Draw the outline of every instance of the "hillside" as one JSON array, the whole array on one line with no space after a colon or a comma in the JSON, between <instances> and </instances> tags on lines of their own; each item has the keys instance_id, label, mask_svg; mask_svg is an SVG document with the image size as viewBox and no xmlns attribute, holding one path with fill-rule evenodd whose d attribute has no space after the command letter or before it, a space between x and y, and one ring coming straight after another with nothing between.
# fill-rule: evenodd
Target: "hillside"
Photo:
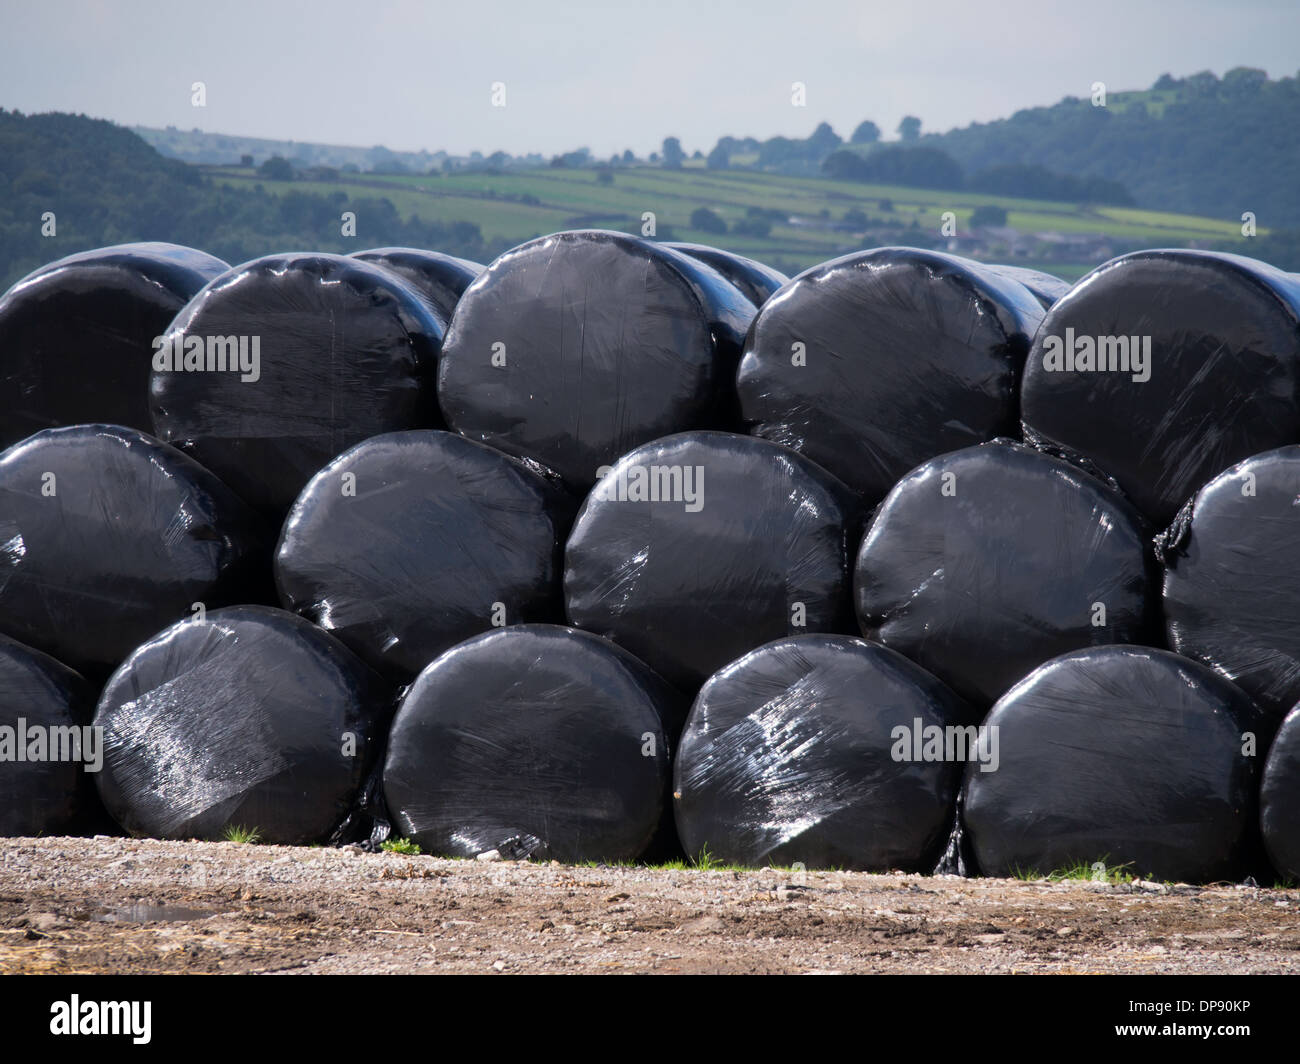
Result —
<instances>
[{"instance_id":1,"label":"hillside","mask_svg":"<svg viewBox=\"0 0 1300 1064\"><path fill-rule=\"evenodd\" d=\"M131 131L109 122L65 114L26 115L0 109L0 290L41 264L79 250L127 241L158 240L193 245L233 263L276 251L307 249L346 251L357 247L339 235L338 213L349 208L366 217L373 244L413 244L440 248L456 255L478 258L502 249L486 247L473 225L401 216L385 198L362 190L344 207L338 200L296 190L278 197L253 188L213 182L198 169L162 156ZM42 235L46 212L53 212L54 235Z\"/></svg>"},{"instance_id":2,"label":"hillside","mask_svg":"<svg viewBox=\"0 0 1300 1064\"><path fill-rule=\"evenodd\" d=\"M1108 93L1104 106L1094 106L1090 99L1066 99L1052 106L1019 111L1010 118L920 138L919 144L942 149L970 173L1010 164L1038 165L1059 174L1090 175L1120 182L1140 205L1238 220L1244 211L1254 211L1260 225L1300 228L1300 197L1296 193L1296 177L1300 172L1300 77L1269 80L1263 71L1236 68L1220 79L1207 72L1179 80L1165 75L1146 91Z\"/></svg>"},{"instance_id":3,"label":"hillside","mask_svg":"<svg viewBox=\"0 0 1300 1064\"><path fill-rule=\"evenodd\" d=\"M77 250L131 240L165 240L194 245L235 263L276 251L315 249L342 252L390 244L430 247L484 262L522 240L564 228L603 227L641 234L647 212L654 214L656 238L707 242L756 257L790 273L854 249L892 244L936 247L991 261L1016 261L1074 278L1115 254L1145 246L1220 246L1300 269L1300 246L1267 236L1266 218L1255 241L1242 240L1239 222L1157 211L874 184L742 169L710 169L693 160L676 170L642 163L597 167L551 166L506 170L464 168L430 174L345 173L318 165L301 171L234 166L198 167L165 158L131 131L107 122L63 114L28 116L0 110L0 288L45 262ZM345 210L356 214L356 237L342 237L339 218ZM971 225L975 210L994 208L995 224ZM56 214L57 236L41 236L42 214ZM952 212L956 235L941 233L944 212Z\"/></svg>"}]
</instances>

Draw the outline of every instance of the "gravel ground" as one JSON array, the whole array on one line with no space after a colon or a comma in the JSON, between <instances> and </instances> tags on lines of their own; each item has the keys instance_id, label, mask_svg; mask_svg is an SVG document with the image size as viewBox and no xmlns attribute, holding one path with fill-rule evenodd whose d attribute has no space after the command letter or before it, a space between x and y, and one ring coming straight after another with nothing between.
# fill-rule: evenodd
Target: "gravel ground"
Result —
<instances>
[{"instance_id":1,"label":"gravel ground","mask_svg":"<svg viewBox=\"0 0 1300 1064\"><path fill-rule=\"evenodd\" d=\"M329 849L97 838L0 839L0 973L540 973L546 972L1235 973L1300 973L1300 891L1227 886L1029 882L831 872L707 871L457 861Z\"/></svg>"}]
</instances>

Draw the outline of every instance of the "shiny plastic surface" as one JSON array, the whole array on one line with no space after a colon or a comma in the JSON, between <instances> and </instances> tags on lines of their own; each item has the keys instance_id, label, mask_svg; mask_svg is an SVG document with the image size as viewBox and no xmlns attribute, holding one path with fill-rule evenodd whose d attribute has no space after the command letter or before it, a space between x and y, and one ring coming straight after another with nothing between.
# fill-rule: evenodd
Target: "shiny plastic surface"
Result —
<instances>
[{"instance_id":1,"label":"shiny plastic surface","mask_svg":"<svg viewBox=\"0 0 1300 1064\"><path fill-rule=\"evenodd\" d=\"M167 331L173 353L196 337L203 342L203 368L155 369L150 384L155 433L208 466L250 504L279 521L312 475L325 463L349 447L382 432L440 426L434 394L436 358L444 327L404 279L380 267L348 257L323 254L267 256L236 267L211 283L180 312ZM218 339L246 341L239 370L211 368L225 351L213 349ZM259 355L254 366L254 339Z\"/></svg>"},{"instance_id":2,"label":"shiny plastic surface","mask_svg":"<svg viewBox=\"0 0 1300 1064\"><path fill-rule=\"evenodd\" d=\"M378 265L399 275L424 297L439 318L445 322L449 321L460 297L469 285L485 268L482 264L436 252L404 247L383 247L353 253L350 257Z\"/></svg>"},{"instance_id":3,"label":"shiny plastic surface","mask_svg":"<svg viewBox=\"0 0 1300 1064\"><path fill-rule=\"evenodd\" d=\"M94 723L104 728L105 764L96 778L105 806L122 827L133 835L159 838L220 840L228 827L256 828L262 842L288 845L325 842L350 812L379 747L391 712L391 694L373 673L333 638L296 615L272 608L242 606L210 612L204 620L183 621L163 631L135 651L109 681L99 701Z\"/></svg>"},{"instance_id":4,"label":"shiny plastic surface","mask_svg":"<svg viewBox=\"0 0 1300 1064\"><path fill-rule=\"evenodd\" d=\"M1149 250L1114 258L1079 281L1047 314L1027 361L1021 397L1025 439L1099 468L1110 476L1156 527L1164 527L1199 487L1239 460L1300 440L1300 279L1245 257L1192 250Z\"/></svg>"},{"instance_id":5,"label":"shiny plastic surface","mask_svg":"<svg viewBox=\"0 0 1300 1064\"><path fill-rule=\"evenodd\" d=\"M737 380L743 416L752 434L795 448L822 465L874 504L907 472L930 457L1017 431L1017 387L1025 352L1043 314L1039 301L1022 285L956 256L909 248L884 248L834 259L802 273L764 304L748 337Z\"/></svg>"},{"instance_id":6,"label":"shiny plastic surface","mask_svg":"<svg viewBox=\"0 0 1300 1064\"><path fill-rule=\"evenodd\" d=\"M1044 661L1071 650L1097 644L1143 642L1159 638L1159 590L1147 532L1137 512L1118 493L1069 464L1014 442L1000 440L942 456L920 466L897 484L874 515L858 551L855 573L855 601L862 632L918 662L974 704L986 708L1012 685Z\"/></svg>"},{"instance_id":7,"label":"shiny plastic surface","mask_svg":"<svg viewBox=\"0 0 1300 1064\"><path fill-rule=\"evenodd\" d=\"M56 835L72 832L85 825L89 804L97 804L90 772L99 753L92 737L89 747L84 742L94 709L94 693L82 677L46 655L0 635L0 727L13 730L0 741L0 837ZM53 756L55 750L80 755L80 760ZM74 747L71 729L78 732Z\"/></svg>"},{"instance_id":8,"label":"shiny plastic surface","mask_svg":"<svg viewBox=\"0 0 1300 1064\"><path fill-rule=\"evenodd\" d=\"M119 426L88 425L46 430L0 453L0 631L96 679L121 662L138 644L175 620L191 615L194 602L212 608L235 602L261 599L270 594L269 535L261 520L218 479L187 456L143 433Z\"/></svg>"},{"instance_id":9,"label":"shiny plastic surface","mask_svg":"<svg viewBox=\"0 0 1300 1064\"><path fill-rule=\"evenodd\" d=\"M1048 309L1070 290L1071 285L1062 279L1050 274L1030 268L998 264L988 264L985 268L1023 285L1037 298L1044 309Z\"/></svg>"},{"instance_id":10,"label":"shiny plastic surface","mask_svg":"<svg viewBox=\"0 0 1300 1064\"><path fill-rule=\"evenodd\" d=\"M800 454L760 439L722 432L690 432L667 437L631 451L615 464L584 502L565 549L564 589L569 622L617 641L685 692L694 692L711 673L763 643L791 633L852 631L851 553L861 529L859 502L843 484Z\"/></svg>"},{"instance_id":11,"label":"shiny plastic surface","mask_svg":"<svg viewBox=\"0 0 1300 1064\"><path fill-rule=\"evenodd\" d=\"M674 792L677 829L688 856L706 849L723 862L754 866L803 864L810 868L835 867L882 872L897 869L929 872L946 840L961 776L960 763L913 758L926 729L976 724L979 717L938 680L897 653L849 636L804 635L771 642L715 673L699 692L686 723L676 760Z\"/></svg>"},{"instance_id":12,"label":"shiny plastic surface","mask_svg":"<svg viewBox=\"0 0 1300 1064\"><path fill-rule=\"evenodd\" d=\"M751 258L710 246L683 242L670 242L665 245L711 266L737 287L757 309L774 293L790 280L786 275Z\"/></svg>"},{"instance_id":13,"label":"shiny plastic surface","mask_svg":"<svg viewBox=\"0 0 1300 1064\"><path fill-rule=\"evenodd\" d=\"M560 586L563 546L577 501L516 459L454 434L429 429L379 435L342 454L312 478L288 516L276 552L275 573L282 604L331 632L369 664L391 677L407 683L439 654L463 639L495 627L527 621L562 621Z\"/></svg>"},{"instance_id":14,"label":"shiny plastic surface","mask_svg":"<svg viewBox=\"0 0 1300 1064\"><path fill-rule=\"evenodd\" d=\"M1270 861L1279 874L1294 881L1300 879L1300 708L1296 708L1286 716L1267 755L1260 792L1260 816L1264 847Z\"/></svg>"},{"instance_id":15,"label":"shiny plastic surface","mask_svg":"<svg viewBox=\"0 0 1300 1064\"><path fill-rule=\"evenodd\" d=\"M1006 694L983 722L999 729L1000 766L985 774L973 763L966 767L963 816L981 873L1000 877L1033 870L1042 873L1100 861L1142 877L1191 883L1239 879L1254 869L1258 854L1257 795L1260 761L1258 751L1245 752L1243 733L1255 734L1261 751L1268 743L1260 715L1245 694L1210 669L1162 650L1114 645L1077 651L1049 661Z\"/></svg>"},{"instance_id":16,"label":"shiny plastic surface","mask_svg":"<svg viewBox=\"0 0 1300 1064\"><path fill-rule=\"evenodd\" d=\"M1205 663L1234 681L1278 722L1300 699L1300 507L1300 447L1290 446L1255 456L1226 470L1198 492L1157 542L1164 562L1164 616L1170 646L1180 654Z\"/></svg>"},{"instance_id":17,"label":"shiny plastic surface","mask_svg":"<svg viewBox=\"0 0 1300 1064\"><path fill-rule=\"evenodd\" d=\"M44 428L103 421L152 432L148 395L153 339L162 334L181 307L209 281L229 268L223 261L194 249L166 243L134 243L77 253L46 265L16 283L0 300L0 447L6 447Z\"/></svg>"},{"instance_id":18,"label":"shiny plastic surface","mask_svg":"<svg viewBox=\"0 0 1300 1064\"><path fill-rule=\"evenodd\" d=\"M447 651L422 672L403 698L390 734L383 776L384 795L397 834L411 838L426 852L467 858L495 849L502 857L568 860L635 860L655 838L669 808L672 746L686 708L683 700L632 655L593 635L557 625L521 625L478 636Z\"/></svg>"},{"instance_id":19,"label":"shiny plastic surface","mask_svg":"<svg viewBox=\"0 0 1300 1064\"><path fill-rule=\"evenodd\" d=\"M548 465L582 492L596 482L599 469L634 447L669 433L696 428L734 428L737 422L734 375L744 335L755 311L743 294L709 266L662 245L613 232L588 230L558 233L522 245L497 258L463 295L448 331L439 370L438 398L448 423L463 435Z\"/></svg>"}]
</instances>

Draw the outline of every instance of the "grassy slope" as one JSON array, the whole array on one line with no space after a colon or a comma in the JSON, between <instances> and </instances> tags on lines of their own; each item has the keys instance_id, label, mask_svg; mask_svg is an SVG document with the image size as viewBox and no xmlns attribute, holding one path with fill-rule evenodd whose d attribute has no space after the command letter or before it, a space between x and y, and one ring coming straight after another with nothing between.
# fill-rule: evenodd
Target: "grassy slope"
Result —
<instances>
[{"instance_id":1,"label":"grassy slope","mask_svg":"<svg viewBox=\"0 0 1300 1064\"><path fill-rule=\"evenodd\" d=\"M708 171L697 165L674 172L650 166L616 170L613 184L601 185L594 171L551 169L498 174L408 175L345 175L338 183L260 181L269 192L278 194L295 187L311 193L341 191L350 197L387 196L402 214L446 221L471 221L479 226L485 238L517 243L534 236L583 224L639 232L643 212L654 211L658 227L670 226L675 239L712 243L795 271L863 246L853 233L825 228L824 210L834 222L854 206L872 218L907 226L915 219L922 228L937 233L943 211L954 211L962 232L974 207L989 204L1007 208L1009 225L1024 232L1099 233L1156 247L1239 237L1239 223L1139 209L1094 207L992 196L973 192L943 192L745 171ZM731 224L744 217L748 207L776 209L808 224L774 224L769 237L712 234L690 228L690 212L706 205ZM252 170L208 168L216 181L248 186L260 180ZM1095 262L1036 263L1075 278ZM358 240L364 243L364 218L360 218ZM893 210L881 210L880 200L891 200ZM537 204L518 202L523 196L536 197Z\"/></svg>"}]
</instances>

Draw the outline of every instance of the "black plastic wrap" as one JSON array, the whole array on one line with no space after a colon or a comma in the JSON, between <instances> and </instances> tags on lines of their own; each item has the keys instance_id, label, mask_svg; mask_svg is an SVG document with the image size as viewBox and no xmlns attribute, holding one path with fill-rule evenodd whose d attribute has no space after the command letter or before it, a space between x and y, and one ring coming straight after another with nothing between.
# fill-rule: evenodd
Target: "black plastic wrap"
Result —
<instances>
[{"instance_id":1,"label":"black plastic wrap","mask_svg":"<svg viewBox=\"0 0 1300 1064\"><path fill-rule=\"evenodd\" d=\"M580 511L566 547L563 585L569 622L619 642L683 691L693 691L713 672L761 644L791 633L852 631L851 554L862 526L858 500L843 484L802 455L767 441L729 433L700 431L668 436L632 451L615 464L588 497Z\"/></svg>"},{"instance_id":2,"label":"black plastic wrap","mask_svg":"<svg viewBox=\"0 0 1300 1064\"><path fill-rule=\"evenodd\" d=\"M858 551L855 575L855 602L862 633L912 658L974 704L985 708L1040 663L1068 651L1096 644L1145 642L1158 634L1159 589L1145 527L1135 509L1117 492L1065 462L1014 442L1000 440L942 456L920 466L898 483L875 513Z\"/></svg>"},{"instance_id":3,"label":"black plastic wrap","mask_svg":"<svg viewBox=\"0 0 1300 1064\"><path fill-rule=\"evenodd\" d=\"M1017 384L1026 350L1044 311L1025 287L955 256L909 248L884 248L834 259L802 273L763 306L748 337L737 380L743 415L753 434L798 449L875 503L908 471L933 456L1015 432L1018 413Z\"/></svg>"},{"instance_id":4,"label":"black plastic wrap","mask_svg":"<svg viewBox=\"0 0 1300 1064\"><path fill-rule=\"evenodd\" d=\"M298 616L270 607L236 606L173 625L137 649L111 678L99 701L94 723L104 729L105 767L95 778L108 811L131 835L160 838L220 840L228 827L253 828L264 843L302 844L326 841L351 811L382 742L392 708L390 690L339 642Z\"/></svg>"},{"instance_id":5,"label":"black plastic wrap","mask_svg":"<svg viewBox=\"0 0 1300 1064\"><path fill-rule=\"evenodd\" d=\"M46 430L0 453L0 631L49 655L93 679L100 679L142 641L174 621L191 615L196 601L206 608L270 597L270 537L261 520L217 478L187 456L145 434L121 426L89 425Z\"/></svg>"},{"instance_id":6,"label":"black plastic wrap","mask_svg":"<svg viewBox=\"0 0 1300 1064\"><path fill-rule=\"evenodd\" d=\"M985 728L998 727L999 767L988 773L967 764L963 816L981 873L1002 876L1031 871L1042 873L1099 861L1144 877L1189 882L1238 879L1254 869L1258 858L1257 795L1260 755L1268 743L1259 712L1243 692L1208 668L1165 651L1131 646L1109 646L1076 651L1047 662L1004 696L984 721Z\"/></svg>"},{"instance_id":7,"label":"black plastic wrap","mask_svg":"<svg viewBox=\"0 0 1300 1064\"><path fill-rule=\"evenodd\" d=\"M162 334L183 305L209 281L229 268L223 261L194 249L166 243L134 243L77 253L42 267L16 283L0 300L0 447L6 447L40 430L74 424L106 421L152 432L148 395L153 339Z\"/></svg>"},{"instance_id":8,"label":"black plastic wrap","mask_svg":"<svg viewBox=\"0 0 1300 1064\"><path fill-rule=\"evenodd\" d=\"M568 860L634 860L655 840L670 809L671 750L686 710L682 699L632 655L595 636L558 625L521 625L478 636L452 648L428 666L404 695L390 733L383 775L384 796L397 834L413 839L424 851L465 858L494 850L504 857Z\"/></svg>"},{"instance_id":9,"label":"black plastic wrap","mask_svg":"<svg viewBox=\"0 0 1300 1064\"><path fill-rule=\"evenodd\" d=\"M682 735L675 766L675 809L678 834L688 855L706 850L724 862L753 866L794 864L885 872L894 869L930 872L947 839L963 768L959 762L913 759L913 730L977 725L979 717L941 682L902 656L879 645L848 636L806 635L770 642L714 674L699 692Z\"/></svg>"},{"instance_id":10,"label":"black plastic wrap","mask_svg":"<svg viewBox=\"0 0 1300 1064\"><path fill-rule=\"evenodd\" d=\"M1164 616L1170 647L1185 656L1203 662L1235 682L1278 722L1300 699L1300 507L1300 447L1290 446L1255 456L1225 471L1198 492L1157 542L1164 565Z\"/></svg>"},{"instance_id":11,"label":"black plastic wrap","mask_svg":"<svg viewBox=\"0 0 1300 1064\"><path fill-rule=\"evenodd\" d=\"M613 232L584 230L559 233L526 243L495 260L462 297L448 331L439 370L438 398L448 423L463 434L519 456L533 458L555 470L574 488L586 491L598 479L598 470L634 447L666 434L689 429L738 427L734 376L744 335L756 310L746 297L711 267L662 245Z\"/></svg>"},{"instance_id":12,"label":"black plastic wrap","mask_svg":"<svg viewBox=\"0 0 1300 1064\"><path fill-rule=\"evenodd\" d=\"M440 426L435 395L436 360L444 325L405 280L380 266L333 254L295 254L264 257L238 266L211 283L184 308L166 331L172 356L193 338L203 340L203 369L154 369L151 382L152 411L157 435L197 458L256 508L279 520L318 468L349 447L381 432ZM217 340L237 340L241 343L239 369L209 369L226 351Z\"/></svg>"},{"instance_id":13,"label":"black plastic wrap","mask_svg":"<svg viewBox=\"0 0 1300 1064\"><path fill-rule=\"evenodd\" d=\"M984 268L1019 283L1029 290L1046 310L1070 290L1071 285L1062 279L1044 272L1024 267L996 264L989 264Z\"/></svg>"},{"instance_id":14,"label":"black plastic wrap","mask_svg":"<svg viewBox=\"0 0 1300 1064\"><path fill-rule=\"evenodd\" d=\"M1249 456L1300 440L1300 279L1257 261L1234 255L1188 250L1150 250L1115 258L1084 277L1049 310L1028 357L1022 388L1022 415L1025 440L1096 466L1112 477L1156 527L1164 527L1198 488L1225 469Z\"/></svg>"},{"instance_id":15,"label":"black plastic wrap","mask_svg":"<svg viewBox=\"0 0 1300 1064\"><path fill-rule=\"evenodd\" d=\"M94 711L94 692L82 677L50 657L0 635L0 727L9 731L0 738L0 837L64 834L85 826L94 797L93 775L102 750L88 730Z\"/></svg>"},{"instance_id":16,"label":"black plastic wrap","mask_svg":"<svg viewBox=\"0 0 1300 1064\"><path fill-rule=\"evenodd\" d=\"M399 275L424 298L442 321L449 321L461 295L485 268L482 264L436 252L404 247L383 247L353 253L350 257L381 266Z\"/></svg>"},{"instance_id":17,"label":"black plastic wrap","mask_svg":"<svg viewBox=\"0 0 1300 1064\"><path fill-rule=\"evenodd\" d=\"M376 436L340 455L309 482L285 521L275 559L275 576L282 604L331 632L365 661L391 678L408 682L436 656L461 640L494 627L526 621L562 621L561 589L562 550L577 502L555 483L501 452L445 431L415 430Z\"/></svg>"},{"instance_id":18,"label":"black plastic wrap","mask_svg":"<svg viewBox=\"0 0 1300 1064\"><path fill-rule=\"evenodd\" d=\"M1282 875L1293 881L1300 881L1300 706L1286 716L1268 752L1260 792L1260 819L1265 851L1274 868Z\"/></svg>"},{"instance_id":19,"label":"black plastic wrap","mask_svg":"<svg viewBox=\"0 0 1300 1064\"><path fill-rule=\"evenodd\" d=\"M751 258L710 246L683 242L668 242L667 246L707 264L715 269L744 294L755 307L761 307L765 301L789 280L786 275Z\"/></svg>"}]
</instances>

